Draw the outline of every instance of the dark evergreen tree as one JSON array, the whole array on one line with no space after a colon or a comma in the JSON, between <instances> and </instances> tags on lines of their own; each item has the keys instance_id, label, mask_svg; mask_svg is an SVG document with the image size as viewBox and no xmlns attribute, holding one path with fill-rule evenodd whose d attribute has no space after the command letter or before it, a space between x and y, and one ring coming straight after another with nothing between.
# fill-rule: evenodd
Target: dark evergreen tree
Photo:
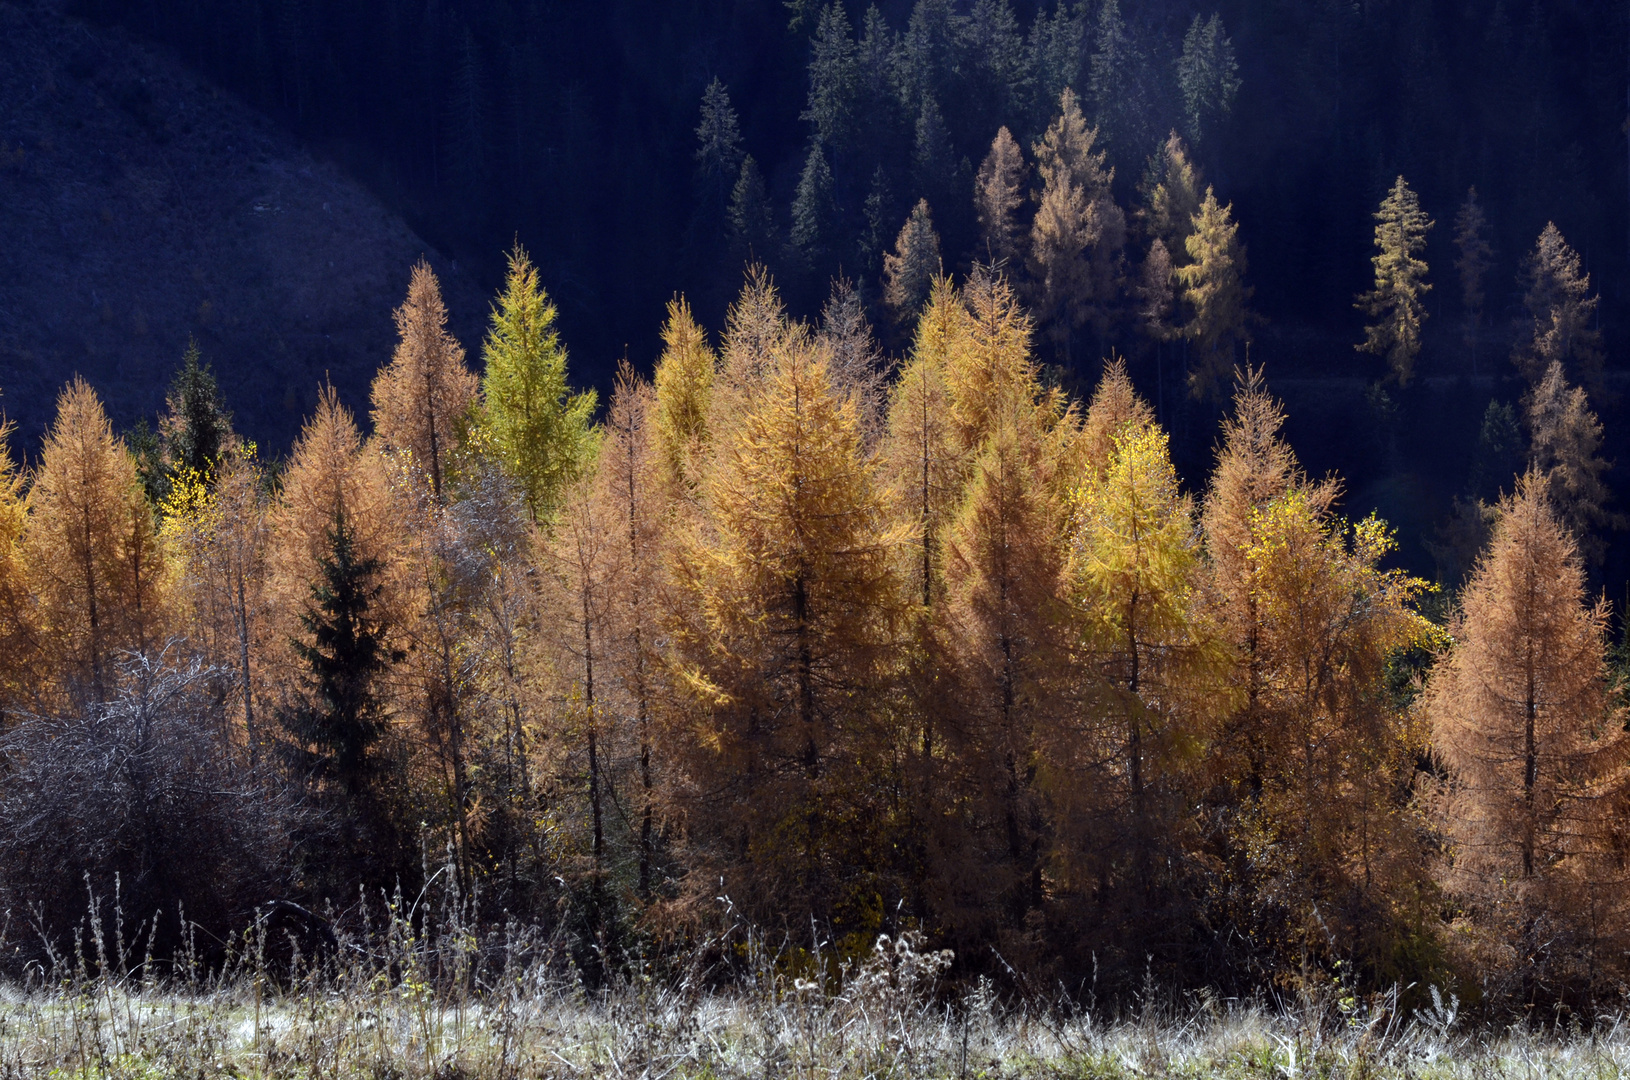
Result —
<instances>
[{"instance_id":1,"label":"dark evergreen tree","mask_svg":"<svg viewBox=\"0 0 1630 1080\"><path fill-rule=\"evenodd\" d=\"M297 766L320 782L334 785L352 799L364 793L374 772L374 749L386 732L390 719L380 692L380 679L401 656L387 645L388 629L377 610L384 586L378 581L382 563L358 553L354 532L341 507L327 535L329 550L319 562L319 578L310 585L310 601L299 619L309 638L290 643L307 670L301 674L301 692L295 705L282 711L280 721L294 742L290 752Z\"/></svg>"},{"instance_id":2,"label":"dark evergreen tree","mask_svg":"<svg viewBox=\"0 0 1630 1080\"><path fill-rule=\"evenodd\" d=\"M213 372L203 363L196 341L189 341L182 368L173 380L168 399L168 414L160 427L167 467L172 474L190 470L201 477L210 477L222 454L234 442L231 413L226 409Z\"/></svg>"}]
</instances>

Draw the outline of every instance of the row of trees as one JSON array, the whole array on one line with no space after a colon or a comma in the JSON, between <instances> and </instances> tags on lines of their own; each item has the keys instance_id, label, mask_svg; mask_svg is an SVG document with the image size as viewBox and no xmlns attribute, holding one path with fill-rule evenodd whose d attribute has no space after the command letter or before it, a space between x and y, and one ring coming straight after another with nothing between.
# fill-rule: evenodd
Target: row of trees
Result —
<instances>
[{"instance_id":1,"label":"row of trees","mask_svg":"<svg viewBox=\"0 0 1630 1080\"><path fill-rule=\"evenodd\" d=\"M1089 126L1076 94L1065 86L1053 119L1032 147L1030 160L1006 126L1000 127L972 183L978 239L974 259L1009 271L1066 371L1084 330L1097 342L1087 353L1100 356L1115 344L1139 353L1180 341L1189 388L1196 397L1219 397L1258 318L1250 309L1246 253L1230 205L1220 202L1175 130L1147 161L1130 212L1119 204L1101 126ZM1520 268L1523 313L1513 328L1512 361L1533 388L1544 381L1554 363L1561 378L1601 385L1602 345L1588 275L1554 223L1548 223ZM1388 380L1407 386L1413 378L1427 316L1428 266L1421 256L1434 223L1400 175L1375 211L1374 288L1356 297L1356 307L1371 317L1359 348L1386 361ZM918 199L889 250L882 250L881 219L866 228L880 250L856 260L881 285L877 299L904 341L946 261L929 198ZM714 173L719 160L740 161L742 173L729 198L729 226L737 255L779 250L762 184L742 150L734 112L722 84L713 83L704 98L698 157ZM1493 256L1487 217L1473 187L1456 215L1454 241L1466 341L1474 364L1483 337ZM825 226L796 208L789 260L816 263L804 249ZM940 193L955 210L966 205L953 191ZM834 5L824 19L842 19Z\"/></svg>"},{"instance_id":2,"label":"row of trees","mask_svg":"<svg viewBox=\"0 0 1630 1080\"><path fill-rule=\"evenodd\" d=\"M1552 509L1551 479L1532 469L1505 499L1447 634L1416 610L1427 585L1385 565L1393 541L1384 523L1338 516L1339 483L1301 472L1259 371L1242 374L1203 496L1184 493L1163 431L1117 361L1084 404L1043 383L1028 316L999 271L933 280L900 370L888 373L853 290L839 284L817 325L790 319L766 273L750 272L716 351L682 299L671 303L653 379L625 368L598 424L593 395L571 393L551 306L517 250L475 374L448 333L434 276L420 264L397 318L401 344L374 384L370 436L327 391L286 463L273 470L233 434L206 372L189 358L145 465L113 432L89 386L71 383L33 471L0 485L0 670L6 713L0 883L14 907L35 901L48 942L69 933L82 871L148 921L179 903L229 925L253 904L290 895L350 903L358 886L415 888L428 851L499 911L571 923L596 971L638 943L684 942L727 912L803 941L810 928L857 952L880 930L921 926L979 969L1129 988L1146 976L1244 989L1350 963L1374 983L1488 974L1514 1000L1583 999L1621 976L1628 740L1607 673L1604 605L1588 602L1577 542Z\"/></svg>"}]
</instances>

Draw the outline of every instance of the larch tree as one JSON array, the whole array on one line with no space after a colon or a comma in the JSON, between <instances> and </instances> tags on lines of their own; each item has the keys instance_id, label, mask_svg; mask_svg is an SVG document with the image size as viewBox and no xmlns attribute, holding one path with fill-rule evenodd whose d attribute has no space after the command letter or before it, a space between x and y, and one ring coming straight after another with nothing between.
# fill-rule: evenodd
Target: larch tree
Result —
<instances>
[{"instance_id":1,"label":"larch tree","mask_svg":"<svg viewBox=\"0 0 1630 1080\"><path fill-rule=\"evenodd\" d=\"M481 383L481 432L494 454L518 484L533 522L548 524L564 486L579 476L584 466L585 449L597 399L593 390L573 394L567 383L567 358L555 328L556 310L540 284L536 269L520 246L510 253L505 288L494 307L490 328L483 345L485 368ZM461 361L446 379L448 416L460 415L470 404L474 388L473 379L466 380ZM450 406L463 401L457 414Z\"/></svg>"},{"instance_id":2,"label":"larch tree","mask_svg":"<svg viewBox=\"0 0 1630 1080\"><path fill-rule=\"evenodd\" d=\"M1174 289L1175 272L1171 254L1163 240L1156 236L1140 268L1137 289L1137 316L1139 328L1146 337L1155 342L1165 341L1176 333L1173 322L1176 293Z\"/></svg>"},{"instance_id":3,"label":"larch tree","mask_svg":"<svg viewBox=\"0 0 1630 1080\"><path fill-rule=\"evenodd\" d=\"M372 388L372 419L376 435L388 450L405 455L414 471L422 475L437 499L443 498L448 467L461 438L460 430L476 394L476 377L465 367L463 349L445 328L447 315L438 283L428 263L421 259L412 269L407 299L394 313L399 339L391 363L379 371Z\"/></svg>"},{"instance_id":4,"label":"larch tree","mask_svg":"<svg viewBox=\"0 0 1630 1080\"><path fill-rule=\"evenodd\" d=\"M1600 382L1603 357L1601 333L1593 324L1600 297L1590 295L1590 276L1583 271L1580 256L1565 240L1554 224L1549 222L1539 236L1533 251L1526 257L1520 282L1524 289L1525 320L1519 322L1512 359L1521 374L1533 385L1543 379L1553 361L1562 362L1566 373L1574 379L1595 386Z\"/></svg>"},{"instance_id":5,"label":"larch tree","mask_svg":"<svg viewBox=\"0 0 1630 1080\"><path fill-rule=\"evenodd\" d=\"M1247 305L1254 290L1244 284L1246 253L1238 238L1238 224L1232 220L1231 205L1221 205L1209 187L1185 243L1190 262L1175 271L1188 317L1181 332L1193 347L1189 375L1190 393L1197 398L1218 396L1220 385L1234 365L1235 344L1248 338L1249 313Z\"/></svg>"},{"instance_id":6,"label":"larch tree","mask_svg":"<svg viewBox=\"0 0 1630 1080\"><path fill-rule=\"evenodd\" d=\"M30 492L31 512L23 534L23 550L37 604L39 634L52 687L79 708L108 701L116 689L118 656L125 653L143 654L164 645L168 627L166 567L150 508L141 487L132 455L114 433L99 399L87 383L77 378L59 395L56 417L46 436Z\"/></svg>"},{"instance_id":7,"label":"larch tree","mask_svg":"<svg viewBox=\"0 0 1630 1080\"><path fill-rule=\"evenodd\" d=\"M950 279L936 279L928 302L918 320L912 352L890 391L887 431L881 450L884 471L897 502L897 515L910 522L917 552L913 562L914 595L926 609L932 605L939 590L943 529L961 494L966 453L951 417L952 393L949 374L953 352L966 348L968 312Z\"/></svg>"},{"instance_id":8,"label":"larch tree","mask_svg":"<svg viewBox=\"0 0 1630 1080\"><path fill-rule=\"evenodd\" d=\"M1365 327L1365 340L1356 348L1385 359L1399 385L1407 385L1412 378L1415 360L1419 352L1421 330L1427 314L1424 297L1432 286L1426 283L1427 264L1418 257L1425 247L1427 233L1435 224L1420 207L1418 196L1400 174L1375 214L1374 242L1378 253L1372 257L1374 289L1359 296L1354 306L1376 320Z\"/></svg>"},{"instance_id":9,"label":"larch tree","mask_svg":"<svg viewBox=\"0 0 1630 1080\"><path fill-rule=\"evenodd\" d=\"M9 728L12 714L25 708L37 711L43 704L38 694L41 681L36 670L41 644L35 633L34 599L31 592L23 541L29 520L29 504L26 492L26 477L10 455L10 439L15 427L9 422L0 422L0 729Z\"/></svg>"},{"instance_id":10,"label":"larch tree","mask_svg":"<svg viewBox=\"0 0 1630 1080\"><path fill-rule=\"evenodd\" d=\"M1187 260L1186 240L1195 228L1195 221L1200 212L1205 189L1199 167L1192 161L1187 147L1176 132L1171 132L1157 154L1151 159L1150 170L1143 184L1145 203L1141 213L1143 230L1152 239L1160 239L1173 259L1179 262Z\"/></svg>"},{"instance_id":11,"label":"larch tree","mask_svg":"<svg viewBox=\"0 0 1630 1080\"><path fill-rule=\"evenodd\" d=\"M321 560L333 552L329 535L340 514L344 515L361 557L388 563L397 541L397 528L390 512L387 475L375 448L366 444L350 411L339 402L338 393L331 385L320 389L317 408L305 424L282 471L278 503L272 510L273 568L279 608L286 613L301 609ZM294 633L292 614L282 636Z\"/></svg>"},{"instance_id":12,"label":"larch tree","mask_svg":"<svg viewBox=\"0 0 1630 1080\"><path fill-rule=\"evenodd\" d=\"M1037 364L1031 351L1032 323L1004 276L979 266L958 295L966 316L950 325L962 335L945 354L948 362L946 376L952 399L950 414L961 452L969 455L977 451L995 430L1002 411L1017 401L1027 401L1034 410L1062 413L1062 398L1058 393L1040 394Z\"/></svg>"},{"instance_id":13,"label":"larch tree","mask_svg":"<svg viewBox=\"0 0 1630 1080\"><path fill-rule=\"evenodd\" d=\"M927 200L919 200L896 239L894 250L884 255L884 299L898 322L908 324L926 299L933 279L942 271L939 237L934 228Z\"/></svg>"},{"instance_id":14,"label":"larch tree","mask_svg":"<svg viewBox=\"0 0 1630 1080\"><path fill-rule=\"evenodd\" d=\"M653 463L661 452L653 419L659 405L652 386L639 380L626 364L619 371L598 457L594 498L607 508L606 525L615 531L616 545L608 584L609 600L606 669L618 685L633 728L630 741L636 756L639 799L637 894L645 901L652 899L659 841L657 761L661 700L666 689L662 656L662 593L666 587L670 529L666 509L667 494L659 485Z\"/></svg>"},{"instance_id":15,"label":"larch tree","mask_svg":"<svg viewBox=\"0 0 1630 1080\"><path fill-rule=\"evenodd\" d=\"M748 405L751 398L761 391L774 349L784 341L791 330L784 303L768 270L761 263L748 267L742 289L727 311L718 375L711 398L709 425L716 428Z\"/></svg>"},{"instance_id":16,"label":"larch tree","mask_svg":"<svg viewBox=\"0 0 1630 1080\"><path fill-rule=\"evenodd\" d=\"M937 723L952 771L952 792L939 800L968 816L954 845L945 845L938 861L973 859L960 873L939 872L942 892L935 914L953 925L978 923L995 907L1010 930L1024 927L1027 914L1041 910L1045 899L1044 869L1053 851L1047 817L1043 746L1058 744L1061 712L1069 707L1070 608L1063 590L1064 528L1069 512L1056 481L1058 446L1049 436L1045 414L1035 408L1036 387L1021 387L993 405L989 431L973 457L961 505L946 526L944 565L946 600L935 614L940 681Z\"/></svg>"},{"instance_id":17,"label":"larch tree","mask_svg":"<svg viewBox=\"0 0 1630 1080\"><path fill-rule=\"evenodd\" d=\"M870 451L881 434L886 406L889 363L878 344L866 314L864 301L852 282L842 277L834 279L828 299L822 310L818 336L831 355L831 377L838 392L853 399L861 423L866 448Z\"/></svg>"},{"instance_id":18,"label":"larch tree","mask_svg":"<svg viewBox=\"0 0 1630 1080\"><path fill-rule=\"evenodd\" d=\"M1018 267L1022 252L1023 228L1019 214L1025 200L1025 184L1027 169L1022 149L1004 125L998 131L976 177L975 188L975 203L980 231L980 242L986 258L995 266Z\"/></svg>"},{"instance_id":19,"label":"larch tree","mask_svg":"<svg viewBox=\"0 0 1630 1080\"><path fill-rule=\"evenodd\" d=\"M1235 842L1248 847L1253 833L1276 837L1276 850L1254 868L1257 888L1277 898L1290 920L1290 939L1276 943L1289 954L1300 948L1325 949L1318 912L1346 921L1349 935L1363 922L1354 896L1381 902L1409 871L1393 865L1409 852L1407 804L1394 796L1411 778L1420 748L1407 717L1380 692L1390 658L1400 650L1431 643L1434 630L1412 607L1427 584L1381 565L1396 547L1385 524L1373 517L1350 526L1329 514L1325 490L1306 483L1294 485L1257 512L1251 522L1252 543L1245 555L1257 618L1251 661L1257 665L1253 726L1267 753L1259 787L1247 788L1246 813Z\"/></svg>"},{"instance_id":20,"label":"larch tree","mask_svg":"<svg viewBox=\"0 0 1630 1080\"><path fill-rule=\"evenodd\" d=\"M1152 887L1157 848L1177 842L1184 774L1192 767L1205 734L1206 709L1194 671L1204 660L1204 637L1195 621L1200 552L1190 497L1181 493L1167 447L1167 435L1152 423L1132 421L1113 432L1107 467L1073 491L1067 552L1070 594L1078 610L1082 659L1096 670L1103 702L1104 727L1083 733L1113 765L1101 778L1099 813L1121 822L1124 831L1099 838L1101 865L1077 867L1076 874L1111 879L1125 875L1135 893L1144 894Z\"/></svg>"},{"instance_id":21,"label":"larch tree","mask_svg":"<svg viewBox=\"0 0 1630 1080\"><path fill-rule=\"evenodd\" d=\"M1543 479L1551 511L1569 532L1588 565L1598 565L1607 552L1602 530L1619 524L1616 516L1605 510L1611 494L1603 478L1610 465L1600 454L1604 428L1589 404L1585 389L1568 384L1560 359L1552 361L1543 379L1524 396L1523 402L1532 466Z\"/></svg>"},{"instance_id":22,"label":"larch tree","mask_svg":"<svg viewBox=\"0 0 1630 1080\"><path fill-rule=\"evenodd\" d=\"M174 481L162 507L160 534L177 569L175 595L184 610L190 644L214 668L234 674L232 692L240 698L243 737L253 760L267 737L256 723L256 674L265 638L270 530L267 473L250 446L210 462L208 484L197 470L189 468Z\"/></svg>"},{"instance_id":23,"label":"larch tree","mask_svg":"<svg viewBox=\"0 0 1630 1080\"><path fill-rule=\"evenodd\" d=\"M1450 883L1479 909L1475 915L1511 944L1507 962L1520 968L1529 999L1551 958L1581 946L1580 938L1597 936L1604 901L1622 904L1622 866L1615 854L1616 804L1626 787L1630 740L1609 691L1606 655L1609 610L1605 599L1590 601L1576 546L1549 506L1544 477L1532 469L1502 503L1493 539L1462 594L1461 611L1451 631L1453 646L1434 667L1424 697L1434 747L1450 772L1443 824L1452 841Z\"/></svg>"},{"instance_id":24,"label":"larch tree","mask_svg":"<svg viewBox=\"0 0 1630 1080\"><path fill-rule=\"evenodd\" d=\"M908 531L891 524L873 466L863 457L856 411L831 386L826 352L806 331L796 327L780 333L771 350L761 389L717 433L718 461L702 486L707 519L677 538L673 660L692 715L684 762L693 853L711 890L721 873L733 899L758 917L841 919L855 888L871 896L881 850L876 841L888 815L880 775L894 755L880 700L906 613L905 593L896 566Z\"/></svg>"},{"instance_id":25,"label":"larch tree","mask_svg":"<svg viewBox=\"0 0 1630 1080\"><path fill-rule=\"evenodd\" d=\"M682 297L670 301L661 334L664 347L654 372L654 438L665 480L676 497L689 495L696 487L705 460L709 436L708 423L718 360L703 328L696 323L688 303Z\"/></svg>"},{"instance_id":26,"label":"larch tree","mask_svg":"<svg viewBox=\"0 0 1630 1080\"><path fill-rule=\"evenodd\" d=\"M1121 254L1125 239L1125 217L1112 195L1113 168L1106 168L1106 152L1094 148L1098 131L1087 127L1074 93L1066 88L1060 100L1060 113L1033 148L1042 187L1030 237L1029 269L1038 319L1069 360L1074 332L1090 322L1101 332L1108 326L1121 273Z\"/></svg>"},{"instance_id":27,"label":"larch tree","mask_svg":"<svg viewBox=\"0 0 1630 1080\"><path fill-rule=\"evenodd\" d=\"M617 795L606 759L609 744L621 736L615 729L625 711L618 700L618 688L607 672L611 636L612 594L627 537L617 503L597 496L598 469L582 476L564 489L559 522L543 549L552 609L545 623L555 643L556 669L562 682L557 695L561 725L556 737L565 736L576 745L566 750L566 772L582 794L586 811L586 842L580 847L590 891L588 916L596 933L604 933L608 858L608 809Z\"/></svg>"},{"instance_id":28,"label":"larch tree","mask_svg":"<svg viewBox=\"0 0 1630 1080\"><path fill-rule=\"evenodd\" d=\"M1460 278L1463 306L1467 322L1465 339L1471 348L1475 373L1477 332L1481 329L1486 301L1486 280L1493 261L1493 251L1488 240L1488 222L1475 186L1468 188L1467 197L1456 215L1454 240L1457 251L1455 266Z\"/></svg>"}]
</instances>

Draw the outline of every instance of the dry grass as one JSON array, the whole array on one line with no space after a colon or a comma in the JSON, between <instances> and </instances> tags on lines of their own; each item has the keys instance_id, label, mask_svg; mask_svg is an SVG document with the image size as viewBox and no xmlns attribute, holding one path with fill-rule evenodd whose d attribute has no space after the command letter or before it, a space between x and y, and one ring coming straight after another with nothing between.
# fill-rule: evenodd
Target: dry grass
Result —
<instances>
[{"instance_id":1,"label":"dry grass","mask_svg":"<svg viewBox=\"0 0 1630 1080\"><path fill-rule=\"evenodd\" d=\"M1004 1004L985 980L955 994L939 986L947 955L919 951L914 940L881 938L870 955L830 980L810 981L790 969L819 970L821 958L769 950L747 933L696 952L737 957L734 977L725 984L699 960L660 976L636 971L599 991L588 990L563 945L512 926L480 941L455 894L436 911L398 902L315 962L291 945L275 963L265 920L244 934L225 961L209 970L185 953L162 981L120 927L87 921L77 948L0 992L0 1077L260 1078L783 1077L1071 1077L1380 1078L1614 1078L1630 1075L1630 1033L1613 1021L1591 1031L1467 1030L1452 999L1406 1017L1389 997L1368 1004L1334 992L1272 1007L1197 996L1114 1018L1039 1004Z\"/></svg>"}]
</instances>

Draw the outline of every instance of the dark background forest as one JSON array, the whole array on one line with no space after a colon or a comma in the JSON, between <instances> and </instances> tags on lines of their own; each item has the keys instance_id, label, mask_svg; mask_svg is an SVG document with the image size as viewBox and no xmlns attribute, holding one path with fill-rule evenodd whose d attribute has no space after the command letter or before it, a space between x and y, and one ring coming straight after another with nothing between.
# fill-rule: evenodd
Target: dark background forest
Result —
<instances>
[{"instance_id":1,"label":"dark background forest","mask_svg":"<svg viewBox=\"0 0 1630 1080\"><path fill-rule=\"evenodd\" d=\"M866 109L866 143L833 164L843 240L801 268L781 248L815 126L806 116L819 4L749 3L321 3L314 0L79 0L78 11L163 44L361 178L428 241L469 269L490 294L514 237L536 254L579 379L606 389L618 358L650 364L662 307L676 291L691 297L704 324L718 326L745 259L724 240L722 197L699 172L696 132L704 87L719 78L739 115L743 149L759 162L780 241L754 253L777 271L795 312L813 315L840 269L878 296L880 256L919 194L932 197L948 269L966 269L978 246L968 189L997 125L1007 124L1026 149L1052 114L1059 83L1078 88L1089 120L1105 124L1118 201L1130 206L1146 160L1169 129L1187 132L1173 68L1192 18L1218 13L1237 54L1240 89L1233 109L1193 143L1196 158L1240 224L1261 324L1250 352L1291 404L1291 430L1312 470L1342 469L1357 511L1379 506L1404 532L1403 558L1422 573L1435 570L1424 541L1465 483L1487 399L1515 400L1505 333L1521 309L1520 260L1549 219L1581 253L1601 303L1609 371L1618 367L1630 243L1625 148L1626 12L1606 2L1156 2L1126 4L1106 79L1116 101L1093 99L1094 64L1106 61L1097 5L1083 7L1046 63L1037 59L1036 3L982 4L887 2L880 13L943 110L951 178L925 186L911 166L916 119L885 103ZM1352 297L1368 285L1372 211L1394 176L1404 174L1438 222L1425 255L1435 284L1419 383L1391 417L1377 417L1362 395L1384 366L1352 351L1362 321ZM1494 254L1479 380L1463 338L1452 264L1452 214L1474 184L1487 210ZM1209 463L1212 413L1187 420L1174 382L1175 453L1189 476ZM861 242L874 163L886 170L883 241ZM1608 419L1607 457L1623 457L1615 399L1596 403ZM1621 593L1624 544L1616 542L1607 575ZM866 10L856 2L846 14L859 38ZM1134 379L1152 390L1154 372L1134 364ZM1073 373L1091 382L1097 355ZM288 421L263 436L286 442ZM1071 15L1040 4L1043 20Z\"/></svg>"}]
</instances>

